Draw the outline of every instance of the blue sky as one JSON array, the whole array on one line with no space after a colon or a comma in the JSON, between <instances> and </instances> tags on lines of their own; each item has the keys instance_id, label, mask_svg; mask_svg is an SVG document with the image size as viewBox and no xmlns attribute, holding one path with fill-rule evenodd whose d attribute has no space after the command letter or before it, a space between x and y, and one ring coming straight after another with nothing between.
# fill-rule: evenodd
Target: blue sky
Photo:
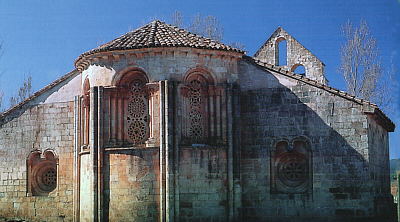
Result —
<instances>
[{"instance_id":1,"label":"blue sky","mask_svg":"<svg viewBox=\"0 0 400 222\"><path fill-rule=\"evenodd\" d=\"M337 70L340 62L339 50L344 41L340 29L347 20L357 24L362 18L366 20L373 35L377 38L383 64L389 67L391 59L400 71L400 10L400 0L329 0L295 1L269 0L255 1L251 0L243 1L230 0L226 1L205 0L199 1L92 1L70 0L66 1L40 0L23 1L15 0L13 1L0 1L0 40L3 44L3 54L0 60L0 88L5 92L6 100L15 93L26 75L32 75L34 90L37 90L74 68L72 63L80 54L144 24L154 18L168 21L175 10L181 11L185 21L189 22L195 14L212 15L218 18L224 29L224 43L239 42L245 45L248 55L252 55L263 43L277 27L281 26L310 50L326 64L326 74L331 86L344 90L344 80ZM391 158L400 158L400 132L391 133ZM400 128L400 115L390 116ZM393 92L398 98L399 92ZM400 102L397 104L398 110L400 110ZM399 71L396 78L400 80Z\"/></svg>"}]
</instances>

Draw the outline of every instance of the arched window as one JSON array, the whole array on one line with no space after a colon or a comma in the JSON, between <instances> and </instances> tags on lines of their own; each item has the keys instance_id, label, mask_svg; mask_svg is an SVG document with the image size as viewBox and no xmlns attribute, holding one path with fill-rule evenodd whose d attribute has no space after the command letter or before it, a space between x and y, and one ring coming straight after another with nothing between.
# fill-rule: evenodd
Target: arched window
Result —
<instances>
[{"instance_id":1,"label":"arched window","mask_svg":"<svg viewBox=\"0 0 400 222\"><path fill-rule=\"evenodd\" d=\"M306 75L306 70L304 66L300 64L296 64L291 68L291 72L294 72L295 74Z\"/></svg>"},{"instance_id":2,"label":"arched window","mask_svg":"<svg viewBox=\"0 0 400 222\"><path fill-rule=\"evenodd\" d=\"M302 139L295 139L291 144L286 141L281 141L277 143L273 154L273 158L272 162L273 166L272 171L273 190L277 192L286 193L303 193L307 191L310 185L311 171L310 163L311 159L311 153L309 149L309 144L306 140Z\"/></svg>"},{"instance_id":3,"label":"arched window","mask_svg":"<svg viewBox=\"0 0 400 222\"><path fill-rule=\"evenodd\" d=\"M285 38L281 37L280 37L276 40L275 45L275 65L279 66L283 66L287 65L287 42Z\"/></svg>"},{"instance_id":4,"label":"arched window","mask_svg":"<svg viewBox=\"0 0 400 222\"><path fill-rule=\"evenodd\" d=\"M147 94L145 89L146 83L142 78L135 78L130 82L129 87L129 91L130 97L128 102L128 106L126 118L127 122L127 134L129 139L135 144L140 144L145 142L148 137L149 133L149 124L148 101Z\"/></svg>"},{"instance_id":5,"label":"arched window","mask_svg":"<svg viewBox=\"0 0 400 222\"><path fill-rule=\"evenodd\" d=\"M119 86L125 89L127 96L125 115L125 125L124 130L128 141L136 145L143 144L149 137L149 121L150 123L149 110L148 91L146 85L148 82L147 76L143 73L138 71L133 71L125 74L119 82Z\"/></svg>"},{"instance_id":6,"label":"arched window","mask_svg":"<svg viewBox=\"0 0 400 222\"><path fill-rule=\"evenodd\" d=\"M88 148L89 142L89 129L90 121L89 123L90 117L90 86L89 79L86 78L84 82L83 88L82 105L83 107L82 112L82 123L81 121L82 127L82 134L83 149L84 149Z\"/></svg>"},{"instance_id":7,"label":"arched window","mask_svg":"<svg viewBox=\"0 0 400 222\"><path fill-rule=\"evenodd\" d=\"M39 151L33 151L28 157L27 163L28 173L28 196L45 196L55 189L57 185L57 164L58 160L54 152L50 150L46 150L43 154Z\"/></svg>"},{"instance_id":8,"label":"arched window","mask_svg":"<svg viewBox=\"0 0 400 222\"><path fill-rule=\"evenodd\" d=\"M208 107L207 108L208 100L208 91L209 85L213 83L212 77L208 73L194 72L188 75L185 79L184 95L185 99L185 105L184 109L186 114L184 118L185 122L186 129L184 133L184 139L188 143L198 143L203 144L207 142L208 133L208 120L209 116L207 115Z\"/></svg>"}]
</instances>

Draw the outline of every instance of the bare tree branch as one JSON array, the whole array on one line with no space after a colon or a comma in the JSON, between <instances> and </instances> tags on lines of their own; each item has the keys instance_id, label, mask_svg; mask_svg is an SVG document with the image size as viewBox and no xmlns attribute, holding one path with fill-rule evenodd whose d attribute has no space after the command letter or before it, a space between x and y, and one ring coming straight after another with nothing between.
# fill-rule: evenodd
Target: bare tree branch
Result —
<instances>
[{"instance_id":1,"label":"bare tree branch","mask_svg":"<svg viewBox=\"0 0 400 222\"><path fill-rule=\"evenodd\" d=\"M178 27L183 27L183 17L181 12L179 11L175 11L172 16L171 20L171 24Z\"/></svg>"},{"instance_id":2,"label":"bare tree branch","mask_svg":"<svg viewBox=\"0 0 400 222\"><path fill-rule=\"evenodd\" d=\"M199 14L196 14L193 19L191 23L188 28L190 32L207 37L208 38L213 39L219 41L221 41L223 36L223 29L219 22L217 18L211 15L204 17Z\"/></svg>"},{"instance_id":3,"label":"bare tree branch","mask_svg":"<svg viewBox=\"0 0 400 222\"><path fill-rule=\"evenodd\" d=\"M339 69L343 75L346 83L347 91L357 97L365 99L373 102L380 106L382 109L387 110L391 104L394 95L390 93L394 82L393 73L385 73L380 60L376 39L371 35L367 23L361 19L360 26L354 26L349 21L341 28L346 39L346 43L341 47L341 64Z\"/></svg>"},{"instance_id":4,"label":"bare tree branch","mask_svg":"<svg viewBox=\"0 0 400 222\"><path fill-rule=\"evenodd\" d=\"M220 23L216 17L211 15L203 16L200 14L195 15L188 26L185 26L185 22L182 14L180 11L176 11L172 14L170 23L175 26L186 29L193 33L218 41L222 41L223 37L223 29ZM240 49L244 51L246 46L239 42L235 42L230 45L236 48Z\"/></svg>"},{"instance_id":5,"label":"bare tree branch","mask_svg":"<svg viewBox=\"0 0 400 222\"><path fill-rule=\"evenodd\" d=\"M14 96L13 95L10 99L10 107L14 106L27 98L32 95L32 77L29 75L28 77L24 79L23 85L19 88L18 93L18 95Z\"/></svg>"},{"instance_id":6,"label":"bare tree branch","mask_svg":"<svg viewBox=\"0 0 400 222\"><path fill-rule=\"evenodd\" d=\"M246 51L246 49L245 45L239 42L231 42L230 45L231 46L235 48L239 49L243 51Z\"/></svg>"}]
</instances>

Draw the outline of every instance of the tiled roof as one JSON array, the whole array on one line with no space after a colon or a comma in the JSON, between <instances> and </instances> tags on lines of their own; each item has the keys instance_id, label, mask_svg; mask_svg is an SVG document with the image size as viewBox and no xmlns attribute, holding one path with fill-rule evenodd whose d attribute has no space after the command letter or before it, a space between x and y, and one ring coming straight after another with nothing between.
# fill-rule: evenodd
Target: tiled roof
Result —
<instances>
[{"instance_id":1,"label":"tiled roof","mask_svg":"<svg viewBox=\"0 0 400 222\"><path fill-rule=\"evenodd\" d=\"M383 121L382 123L386 128L389 132L393 132L395 128L395 124L385 115L383 111L381 111L377 105L370 102L366 100L357 98L355 96L340 90L318 82L318 81L310 79L302 75L287 71L273 65L265 63L253 57L247 56L242 57L248 61L258 66L258 67L268 71L273 71L280 74L285 76L299 81L309 85L322 89L335 95L344 98L360 105L365 105L371 108L373 112L367 111L364 112L370 114L375 114L380 117Z\"/></svg>"},{"instance_id":2,"label":"tiled roof","mask_svg":"<svg viewBox=\"0 0 400 222\"><path fill-rule=\"evenodd\" d=\"M188 47L204 49L220 50L244 53L242 50L229 46L214 40L197 35L185 30L165 23L158 20L156 20L148 24L133 31L127 33L109 42L89 51L84 53L78 57L77 62L84 57L95 53L102 52L120 50L124 50L144 48L171 47Z\"/></svg>"}]
</instances>

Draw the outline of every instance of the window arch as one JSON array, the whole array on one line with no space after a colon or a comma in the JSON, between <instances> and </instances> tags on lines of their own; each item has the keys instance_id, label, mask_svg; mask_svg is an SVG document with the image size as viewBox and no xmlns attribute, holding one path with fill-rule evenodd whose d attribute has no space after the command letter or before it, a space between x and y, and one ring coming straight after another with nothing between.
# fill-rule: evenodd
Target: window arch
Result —
<instances>
[{"instance_id":1,"label":"window arch","mask_svg":"<svg viewBox=\"0 0 400 222\"><path fill-rule=\"evenodd\" d=\"M56 189L57 185L57 169L58 159L55 153L51 150L47 150L42 153L38 150L37 150L30 153L27 160L28 176L28 196L47 196L51 192Z\"/></svg>"},{"instance_id":2,"label":"window arch","mask_svg":"<svg viewBox=\"0 0 400 222\"><path fill-rule=\"evenodd\" d=\"M124 131L127 138L130 142L137 145L139 144L143 144L149 137L150 130L149 127L150 118L149 113L149 107L148 94L146 86L148 79L146 75L142 72L135 70L124 74L124 76L118 81L118 86L124 88L128 98L126 102L125 111L125 122L126 122Z\"/></svg>"},{"instance_id":3,"label":"window arch","mask_svg":"<svg viewBox=\"0 0 400 222\"><path fill-rule=\"evenodd\" d=\"M293 65L290 71L296 73L294 74L306 75L306 68L301 64L297 64Z\"/></svg>"},{"instance_id":4,"label":"window arch","mask_svg":"<svg viewBox=\"0 0 400 222\"><path fill-rule=\"evenodd\" d=\"M311 184L311 154L309 142L305 139L299 136L290 143L285 140L279 141L275 146L272 157L272 173L273 191L280 193L304 193L308 191Z\"/></svg>"},{"instance_id":5,"label":"window arch","mask_svg":"<svg viewBox=\"0 0 400 222\"><path fill-rule=\"evenodd\" d=\"M82 113L83 116L81 124L82 124L82 137L83 147L81 148L85 149L88 148L89 142L89 133L90 133L89 129L90 123L89 124L90 116L90 83L88 78L86 78L84 82L82 95L82 104L83 108Z\"/></svg>"},{"instance_id":6,"label":"window arch","mask_svg":"<svg viewBox=\"0 0 400 222\"><path fill-rule=\"evenodd\" d=\"M184 137L187 143L198 143L203 144L207 142L207 137L209 136L208 127L208 96L209 86L213 84L213 79L210 74L204 71L195 71L188 74L184 80L185 84L183 91L184 91L185 103L184 107L185 111L185 123L186 129L184 133Z\"/></svg>"},{"instance_id":7,"label":"window arch","mask_svg":"<svg viewBox=\"0 0 400 222\"><path fill-rule=\"evenodd\" d=\"M287 42L285 38L283 37L279 37L275 42L275 65L279 66L283 66L287 65Z\"/></svg>"}]
</instances>

